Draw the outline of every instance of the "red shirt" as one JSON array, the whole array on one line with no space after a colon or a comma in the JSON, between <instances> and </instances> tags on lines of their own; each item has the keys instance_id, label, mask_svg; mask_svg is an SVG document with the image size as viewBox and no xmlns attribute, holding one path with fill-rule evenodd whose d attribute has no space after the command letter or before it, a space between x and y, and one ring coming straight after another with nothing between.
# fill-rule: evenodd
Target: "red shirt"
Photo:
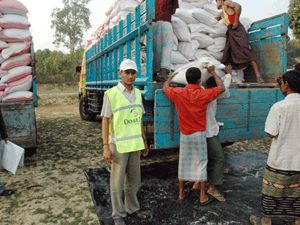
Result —
<instances>
[{"instance_id":1,"label":"red shirt","mask_svg":"<svg viewBox=\"0 0 300 225\"><path fill-rule=\"evenodd\" d=\"M207 107L209 103L217 98L221 91L218 87L215 88L205 89L195 84L189 84L184 88L177 88L167 87L164 92L169 99L174 102L178 116L180 132L186 135L189 135L197 132L206 130L206 113Z\"/></svg>"},{"instance_id":2,"label":"red shirt","mask_svg":"<svg viewBox=\"0 0 300 225\"><path fill-rule=\"evenodd\" d=\"M179 7L178 0L156 0L156 13L155 20L158 21L164 21L171 22L171 17L175 12L175 10Z\"/></svg>"}]
</instances>

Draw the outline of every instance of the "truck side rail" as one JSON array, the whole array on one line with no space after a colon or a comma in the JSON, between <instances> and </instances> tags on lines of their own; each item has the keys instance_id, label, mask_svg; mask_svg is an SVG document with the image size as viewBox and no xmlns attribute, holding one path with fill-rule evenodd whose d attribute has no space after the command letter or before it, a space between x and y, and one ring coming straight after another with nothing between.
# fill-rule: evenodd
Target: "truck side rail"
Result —
<instances>
[{"instance_id":1,"label":"truck side rail","mask_svg":"<svg viewBox=\"0 0 300 225\"><path fill-rule=\"evenodd\" d=\"M254 54L255 54L256 58L260 71L264 78L266 82L274 82L275 77L284 73L287 69L287 55L288 21L288 15L285 13L276 16L255 22L254 22L249 30L248 38Z\"/></svg>"},{"instance_id":2,"label":"truck side rail","mask_svg":"<svg viewBox=\"0 0 300 225\"><path fill-rule=\"evenodd\" d=\"M114 27L103 37L92 46L86 53L86 63L87 67L86 80L86 90L91 90L104 91L117 84L118 80L119 65L125 57L134 60L137 64L138 69L137 78L135 84L142 92L146 100L153 100L153 65L152 61L153 57L152 49L152 21L155 16L155 0L146 0L137 7L134 13L129 13L125 20L121 20L118 25Z\"/></svg>"}]
</instances>

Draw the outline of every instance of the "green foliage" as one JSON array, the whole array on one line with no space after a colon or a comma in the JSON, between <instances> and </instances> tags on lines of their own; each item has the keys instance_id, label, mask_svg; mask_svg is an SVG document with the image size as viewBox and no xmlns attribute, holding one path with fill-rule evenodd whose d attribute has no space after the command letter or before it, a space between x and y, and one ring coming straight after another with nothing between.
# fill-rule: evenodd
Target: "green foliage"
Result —
<instances>
[{"instance_id":1,"label":"green foliage","mask_svg":"<svg viewBox=\"0 0 300 225\"><path fill-rule=\"evenodd\" d=\"M300 0L290 0L288 15L289 13L289 25L290 27L293 31L294 36L298 39L300 39Z\"/></svg>"},{"instance_id":2,"label":"green foliage","mask_svg":"<svg viewBox=\"0 0 300 225\"><path fill-rule=\"evenodd\" d=\"M63 0L64 5L62 9L58 8L53 9L51 16L52 18L51 24L51 28L55 29L54 39L55 37L54 43L57 47L62 45L69 49L71 53L72 52L81 47L82 40L84 31L88 30L91 26L89 19L90 11L86 6L91 0Z\"/></svg>"},{"instance_id":3,"label":"green foliage","mask_svg":"<svg viewBox=\"0 0 300 225\"><path fill-rule=\"evenodd\" d=\"M297 63L300 63L300 40L295 39L288 42L288 50L287 48L288 56L288 67L290 67L290 68Z\"/></svg>"},{"instance_id":4,"label":"green foliage","mask_svg":"<svg viewBox=\"0 0 300 225\"><path fill-rule=\"evenodd\" d=\"M39 50L35 53L36 69L37 83L55 83L78 82L78 75L75 70L76 67L82 59L83 49L78 50L69 54L65 54L60 51L50 51L49 49Z\"/></svg>"}]
</instances>

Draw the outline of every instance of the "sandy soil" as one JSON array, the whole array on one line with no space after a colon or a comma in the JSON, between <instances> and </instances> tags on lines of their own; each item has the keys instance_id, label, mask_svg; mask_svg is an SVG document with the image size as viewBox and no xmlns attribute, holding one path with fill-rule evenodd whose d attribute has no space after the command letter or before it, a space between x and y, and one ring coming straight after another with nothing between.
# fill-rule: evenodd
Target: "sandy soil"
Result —
<instances>
[{"instance_id":1,"label":"sandy soil","mask_svg":"<svg viewBox=\"0 0 300 225\"><path fill-rule=\"evenodd\" d=\"M101 141L100 125L98 121L94 123L81 120L78 112L77 99L76 93L72 93L67 99L63 100L68 105L54 104L42 104L36 109L38 136L38 152L32 157L26 159L25 167L19 169L15 176L0 170L0 176L8 188L16 189L16 194L10 197L0 197L0 225L64 224L98 224L98 221L85 177L82 171L85 168L94 168L104 166L101 155L102 148ZM225 151L243 151L255 149L263 151L267 151L270 143L270 139L266 138L253 141L249 141L239 142L225 149ZM143 161L143 164L149 164L155 162L172 160L177 157L176 152L171 154L155 155ZM44 101L52 101L53 96L48 100L45 94Z\"/></svg>"}]
</instances>

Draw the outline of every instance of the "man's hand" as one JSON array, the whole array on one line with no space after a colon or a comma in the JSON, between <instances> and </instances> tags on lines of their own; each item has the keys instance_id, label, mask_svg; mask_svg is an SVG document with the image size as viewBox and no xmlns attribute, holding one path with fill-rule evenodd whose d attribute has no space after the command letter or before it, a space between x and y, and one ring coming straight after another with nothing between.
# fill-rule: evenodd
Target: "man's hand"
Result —
<instances>
[{"instance_id":1,"label":"man's hand","mask_svg":"<svg viewBox=\"0 0 300 225\"><path fill-rule=\"evenodd\" d=\"M233 28L234 30L238 28L239 24L238 22L234 22L232 26L232 30Z\"/></svg>"},{"instance_id":2,"label":"man's hand","mask_svg":"<svg viewBox=\"0 0 300 225\"><path fill-rule=\"evenodd\" d=\"M208 73L213 74L211 75L215 74L215 66L209 66L207 69Z\"/></svg>"},{"instance_id":3,"label":"man's hand","mask_svg":"<svg viewBox=\"0 0 300 225\"><path fill-rule=\"evenodd\" d=\"M8 138L4 138L4 141L7 145L8 141Z\"/></svg>"},{"instance_id":4,"label":"man's hand","mask_svg":"<svg viewBox=\"0 0 300 225\"><path fill-rule=\"evenodd\" d=\"M226 66L224 70L226 74L232 74L232 66L230 64Z\"/></svg>"},{"instance_id":5,"label":"man's hand","mask_svg":"<svg viewBox=\"0 0 300 225\"><path fill-rule=\"evenodd\" d=\"M107 163L111 164L113 160L113 156L111 151L109 145L104 145L103 148L103 158Z\"/></svg>"},{"instance_id":6,"label":"man's hand","mask_svg":"<svg viewBox=\"0 0 300 225\"><path fill-rule=\"evenodd\" d=\"M149 153L149 148L146 141L144 142L145 148L142 152L142 156L145 157L147 157Z\"/></svg>"}]
</instances>

